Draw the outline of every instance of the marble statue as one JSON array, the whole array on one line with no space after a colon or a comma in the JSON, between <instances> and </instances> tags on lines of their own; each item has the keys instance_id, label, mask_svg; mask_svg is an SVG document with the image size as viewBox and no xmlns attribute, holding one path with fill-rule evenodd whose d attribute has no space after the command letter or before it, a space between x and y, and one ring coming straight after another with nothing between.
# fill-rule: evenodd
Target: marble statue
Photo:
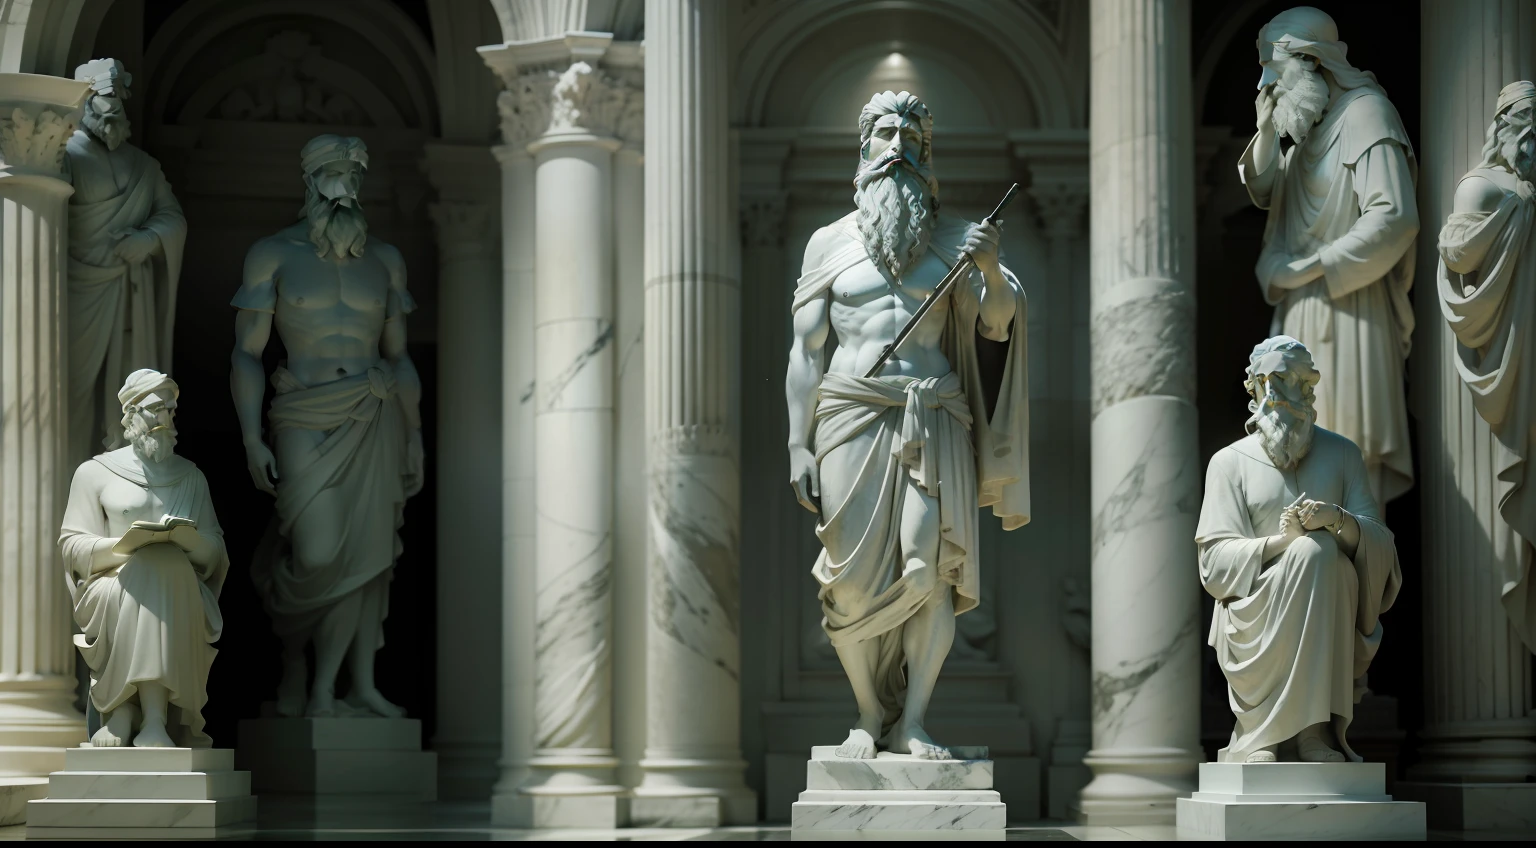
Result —
<instances>
[{"instance_id":1,"label":"marble statue","mask_svg":"<svg viewBox=\"0 0 1536 848\"><path fill-rule=\"evenodd\" d=\"M1257 42L1262 73L1256 105L1258 130L1241 157L1238 171L1254 203L1269 212L1256 274L1265 300L1276 308L1270 333L1290 335L1306 344L1329 379L1317 394L1318 423L1360 445L1376 499L1383 504L1406 492L1413 480L1403 373L1414 323L1409 294L1413 278L1418 221L1415 194L1416 164L1402 120L1373 75L1349 65L1333 19L1316 8L1298 7L1279 14L1261 29ZM1281 135L1295 143L1282 153Z\"/></svg>"},{"instance_id":2,"label":"marble statue","mask_svg":"<svg viewBox=\"0 0 1536 848\"><path fill-rule=\"evenodd\" d=\"M932 160L932 116L915 95L887 92L875 95L859 115L860 161L854 182L857 210L813 234L793 302L793 339L787 374L790 482L801 505L822 517L816 533L825 547L814 566L826 631L854 689L860 716L837 755L872 759L879 748L929 759L950 759L950 751L932 740L922 725L937 676L954 640L955 616L977 607L981 595L977 507L990 505L1008 530L1024 525L1029 517L1026 302L1020 282L998 260L999 225L978 225L940 214ZM963 252L972 255L977 268L928 314L875 378L863 376ZM1001 391L989 416L984 384L977 349L984 344L1001 347ZM824 360L829 340L838 346L829 363Z\"/></svg>"},{"instance_id":3,"label":"marble statue","mask_svg":"<svg viewBox=\"0 0 1536 848\"><path fill-rule=\"evenodd\" d=\"M125 443L113 394L129 372L141 368L170 369L176 299L187 228L186 218L156 160L126 141L131 131L124 107L132 77L116 59L97 59L77 67L74 79L92 83L80 127L67 142L66 159L74 192L69 201L68 252L68 348L70 455L76 461L84 460L103 448L114 449Z\"/></svg>"},{"instance_id":4,"label":"marble statue","mask_svg":"<svg viewBox=\"0 0 1536 848\"><path fill-rule=\"evenodd\" d=\"M321 134L303 146L300 157L307 193L299 221L256 243L247 254L241 287L232 302L237 311L231 385L253 484L276 498L276 517L252 562L252 577L283 646L283 669L276 707L281 716L404 715L374 687L374 655L383 643L382 624L388 611L388 587L401 546L398 534L406 499L421 489L424 471L419 408L422 387L406 348L406 317L416 306L407 289L404 263L398 249L370 236L358 197L369 158L361 139ZM261 357L274 328L289 357L270 378L276 394L268 414L272 449L260 438L264 375ZM350 694L340 705L335 698L336 677L345 660L350 674ZM306 691L306 645L314 644L313 682Z\"/></svg>"},{"instance_id":5,"label":"marble statue","mask_svg":"<svg viewBox=\"0 0 1536 848\"><path fill-rule=\"evenodd\" d=\"M192 462L175 454L178 386L169 376L148 368L131 373L117 394L122 426L130 445L97 456L80 465L74 475L59 537L79 633L73 637L90 671L90 701L105 721L90 739L93 746L184 747L211 747L202 712L207 701L206 684L223 626L217 599L230 564L204 476Z\"/></svg>"},{"instance_id":6,"label":"marble statue","mask_svg":"<svg viewBox=\"0 0 1536 848\"><path fill-rule=\"evenodd\" d=\"M1439 235L1438 295L1444 315L1456 338L1456 369L1470 392L1476 411L1491 427L1495 500L1500 515L1523 540L1523 551L1516 557L1497 559L1508 571L1497 575L1506 612L1528 647L1536 650L1536 592L1530 579L1532 543L1536 541L1536 497L1525 483L1536 418L1536 283L1536 256L1523 253L1535 234L1536 209L1536 128L1536 84L1519 80L1502 88L1479 162L1458 184L1450 215Z\"/></svg>"},{"instance_id":7,"label":"marble statue","mask_svg":"<svg viewBox=\"0 0 1536 848\"><path fill-rule=\"evenodd\" d=\"M1394 540L1369 485L1369 470L1357 445L1317 423L1316 390L1320 377L1307 347L1295 339L1279 335L1256 346L1250 358L1245 385L1251 396L1247 436L1218 451L1210 461L1196 537L1202 585L1216 600L1208 641L1216 651L1236 723L1229 745L1220 752L1219 762L1277 762L1282 743L1295 742L1295 757L1306 762L1360 761L1346 740L1355 705L1364 693L1366 671L1383 638L1379 615L1391 607L1402 581Z\"/></svg>"}]
</instances>

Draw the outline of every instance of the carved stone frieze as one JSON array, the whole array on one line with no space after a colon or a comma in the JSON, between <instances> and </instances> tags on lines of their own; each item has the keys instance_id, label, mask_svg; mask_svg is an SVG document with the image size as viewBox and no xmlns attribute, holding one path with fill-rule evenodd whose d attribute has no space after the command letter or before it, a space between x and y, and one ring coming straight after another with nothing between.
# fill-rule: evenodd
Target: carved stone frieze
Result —
<instances>
[{"instance_id":1,"label":"carved stone frieze","mask_svg":"<svg viewBox=\"0 0 1536 848\"><path fill-rule=\"evenodd\" d=\"M260 78L235 88L224 97L218 108L219 116L226 119L296 123L317 123L362 126L371 124L358 102L323 80L323 73L316 66L322 59L319 45L313 44L311 33L284 30L268 39L262 58L265 70Z\"/></svg>"}]
</instances>

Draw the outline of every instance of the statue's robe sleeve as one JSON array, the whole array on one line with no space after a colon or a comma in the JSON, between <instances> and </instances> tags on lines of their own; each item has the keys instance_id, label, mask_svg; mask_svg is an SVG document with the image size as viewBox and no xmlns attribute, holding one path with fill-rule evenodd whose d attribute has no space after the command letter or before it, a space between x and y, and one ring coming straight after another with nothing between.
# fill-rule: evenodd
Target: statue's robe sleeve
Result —
<instances>
[{"instance_id":1,"label":"statue's robe sleeve","mask_svg":"<svg viewBox=\"0 0 1536 848\"><path fill-rule=\"evenodd\" d=\"M1536 252L1526 253L1535 232L1536 202L1527 190L1509 192L1493 212L1452 212L1440 233L1437 290L1443 314L1456 338L1456 366L1478 413L1492 429L1493 494L1500 516L1524 541L1515 552L1493 559L1506 613L1528 647L1536 651L1536 587L1531 579L1531 544L1536 542L1536 497L1525 484L1536 419L1536 297Z\"/></svg>"}]
</instances>

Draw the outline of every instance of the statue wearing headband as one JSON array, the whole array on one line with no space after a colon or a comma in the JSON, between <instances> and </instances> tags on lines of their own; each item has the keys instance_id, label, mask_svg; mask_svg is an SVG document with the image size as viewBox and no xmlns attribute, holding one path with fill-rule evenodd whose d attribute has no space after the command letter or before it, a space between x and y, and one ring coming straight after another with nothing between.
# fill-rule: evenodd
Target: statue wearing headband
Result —
<instances>
[{"instance_id":1,"label":"statue wearing headband","mask_svg":"<svg viewBox=\"0 0 1536 848\"><path fill-rule=\"evenodd\" d=\"M1350 66L1333 20L1317 8L1301 7L1282 12L1260 30L1257 45L1262 72L1256 104L1258 130L1240 160L1239 173L1254 203L1269 213L1256 273L1263 296L1275 309L1271 332L1296 337L1309 347L1330 379L1318 391L1316 407L1319 422L1360 446L1378 501L1384 503L1406 492L1413 480L1403 376L1414 320L1408 296L1413 277L1418 219L1415 197L1415 158L1400 118L1373 75ZM1281 135L1295 143L1282 152Z\"/></svg>"},{"instance_id":2,"label":"statue wearing headband","mask_svg":"<svg viewBox=\"0 0 1536 848\"><path fill-rule=\"evenodd\" d=\"M157 161L126 141L131 132L124 106L132 77L116 59L97 59L77 67L74 78L92 84L83 119L65 148L74 190L69 200L68 289L70 451L73 461L82 461L103 448L116 448L124 443L113 394L129 372L139 368L170 368L177 288L188 224Z\"/></svg>"},{"instance_id":3,"label":"statue wearing headband","mask_svg":"<svg viewBox=\"0 0 1536 848\"><path fill-rule=\"evenodd\" d=\"M283 646L283 673L276 702L279 715L327 716L361 713L391 717L403 716L374 686L374 656L381 643L405 500L420 489L423 479L419 379L406 350L406 317L414 308L399 251L369 235L358 197L369 159L361 139L322 134L305 145L300 156L307 196L298 221L253 246L246 257L242 284L232 303L237 310L231 384L252 482L276 498L276 517L252 562L252 577ZM288 358L270 377L277 394L268 413L270 447L262 439L263 353L275 329ZM343 704L335 698L336 677L344 661L349 666L350 690ZM306 645L314 644L313 686L307 687Z\"/></svg>"},{"instance_id":4,"label":"statue wearing headband","mask_svg":"<svg viewBox=\"0 0 1536 848\"><path fill-rule=\"evenodd\" d=\"M1456 338L1457 368L1479 414L1491 428L1493 460L1492 498L1502 520L1517 535L1508 553L1495 559L1496 577L1509 619L1528 647L1536 651L1536 592L1531 579L1532 544L1536 542L1536 494L1527 483L1536 425L1536 247L1532 242L1536 235L1536 129L1536 84L1519 80L1502 88L1478 163L1461 179L1454 196L1452 212L1440 233L1437 284L1442 311Z\"/></svg>"},{"instance_id":5,"label":"statue wearing headband","mask_svg":"<svg viewBox=\"0 0 1536 848\"><path fill-rule=\"evenodd\" d=\"M1217 452L1210 461L1196 538L1202 584L1217 602L1208 637L1229 685L1229 702L1237 721L1229 745L1220 751L1218 762L1259 763L1295 759L1306 762L1360 761L1346 740L1354 706L1365 691L1365 673L1383 638L1379 616L1393 604L1402 581L1393 536L1383 522L1361 451L1351 441L1318 425L1315 399L1320 379L1308 348L1294 338L1279 335L1254 347L1244 385L1250 394L1248 435Z\"/></svg>"},{"instance_id":6,"label":"statue wearing headband","mask_svg":"<svg viewBox=\"0 0 1536 848\"><path fill-rule=\"evenodd\" d=\"M129 445L82 463L74 474L59 541L80 633L73 638L91 672L90 703L104 722L91 738L93 746L208 747L212 742L203 731L207 680L223 625L217 601L229 563L205 478L193 463L174 454L179 387L167 375L146 368L130 374L117 394L121 420Z\"/></svg>"}]
</instances>

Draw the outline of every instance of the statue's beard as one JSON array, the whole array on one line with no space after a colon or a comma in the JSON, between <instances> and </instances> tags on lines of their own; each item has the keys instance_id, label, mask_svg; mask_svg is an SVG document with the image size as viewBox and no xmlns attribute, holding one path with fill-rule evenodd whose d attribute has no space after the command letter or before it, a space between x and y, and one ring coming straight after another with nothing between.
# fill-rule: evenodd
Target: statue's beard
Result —
<instances>
[{"instance_id":1,"label":"statue's beard","mask_svg":"<svg viewBox=\"0 0 1536 848\"><path fill-rule=\"evenodd\" d=\"M309 226L309 237L321 259L333 258L362 257L367 237L367 221L355 201L332 200L311 189L306 199L305 216Z\"/></svg>"},{"instance_id":2,"label":"statue's beard","mask_svg":"<svg viewBox=\"0 0 1536 848\"><path fill-rule=\"evenodd\" d=\"M1286 407L1271 407L1256 413L1248 421L1251 430L1256 430L1260 443L1277 468L1288 469L1300 463L1310 451L1315 430L1315 414L1309 407L1304 416L1298 417Z\"/></svg>"},{"instance_id":3,"label":"statue's beard","mask_svg":"<svg viewBox=\"0 0 1536 848\"><path fill-rule=\"evenodd\" d=\"M1515 175L1522 180L1531 180L1536 169L1536 138L1523 127L1511 126L1501 139L1500 156Z\"/></svg>"},{"instance_id":4,"label":"statue's beard","mask_svg":"<svg viewBox=\"0 0 1536 848\"><path fill-rule=\"evenodd\" d=\"M858 229L869 256L898 280L920 260L928 247L933 227L933 214L929 180L904 163L892 164L888 158L883 158L861 168L855 180Z\"/></svg>"},{"instance_id":5,"label":"statue's beard","mask_svg":"<svg viewBox=\"0 0 1536 848\"><path fill-rule=\"evenodd\" d=\"M1327 84L1320 73L1314 70L1300 69L1286 75L1277 88L1277 97L1274 108L1273 121L1276 130L1299 144L1303 142L1327 105L1330 95Z\"/></svg>"},{"instance_id":6,"label":"statue's beard","mask_svg":"<svg viewBox=\"0 0 1536 848\"><path fill-rule=\"evenodd\" d=\"M131 134L131 128L126 116L116 115L107 118L89 111L83 117L81 123L87 132L107 146L108 150L116 150Z\"/></svg>"},{"instance_id":7,"label":"statue's beard","mask_svg":"<svg viewBox=\"0 0 1536 848\"><path fill-rule=\"evenodd\" d=\"M176 442L177 431L172 427L156 429L147 429L142 425L131 425L127 434L136 453L145 461L156 463L165 461L173 455Z\"/></svg>"}]
</instances>

